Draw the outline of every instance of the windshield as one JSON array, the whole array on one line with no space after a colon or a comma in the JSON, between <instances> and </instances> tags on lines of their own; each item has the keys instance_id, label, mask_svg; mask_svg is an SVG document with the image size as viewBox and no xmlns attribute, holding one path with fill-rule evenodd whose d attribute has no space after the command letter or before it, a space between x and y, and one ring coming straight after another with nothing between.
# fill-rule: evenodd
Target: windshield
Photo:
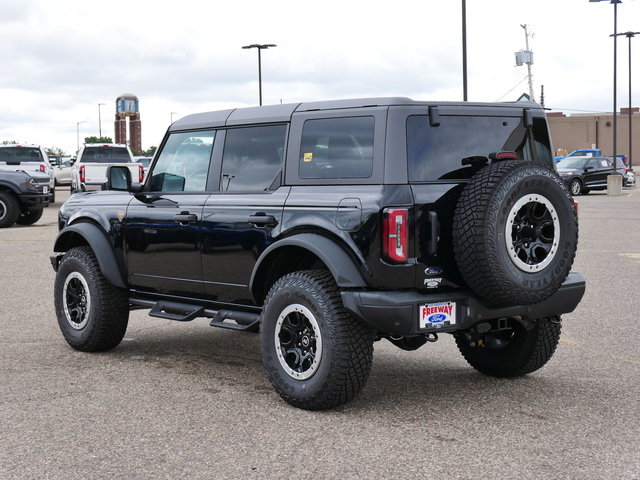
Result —
<instances>
[{"instance_id":1,"label":"windshield","mask_svg":"<svg viewBox=\"0 0 640 480\"><path fill-rule=\"evenodd\" d=\"M557 169L580 169L584 168L585 163L592 157L586 158L567 158L560 160L557 164Z\"/></svg>"},{"instance_id":2,"label":"windshield","mask_svg":"<svg viewBox=\"0 0 640 480\"><path fill-rule=\"evenodd\" d=\"M12 147L0 148L0 161L5 162L9 161L30 162L43 162L43 158L39 148L29 147L23 147L18 146Z\"/></svg>"}]
</instances>

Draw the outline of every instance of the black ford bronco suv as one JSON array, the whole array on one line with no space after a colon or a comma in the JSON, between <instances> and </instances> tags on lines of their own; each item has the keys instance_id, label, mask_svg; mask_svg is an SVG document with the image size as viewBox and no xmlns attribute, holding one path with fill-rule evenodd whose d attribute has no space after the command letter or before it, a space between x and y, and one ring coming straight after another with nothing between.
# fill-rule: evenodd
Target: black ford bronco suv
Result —
<instances>
[{"instance_id":1,"label":"black ford bronco suv","mask_svg":"<svg viewBox=\"0 0 640 480\"><path fill-rule=\"evenodd\" d=\"M55 272L55 307L62 334L74 349L91 352L112 349L123 339L131 309L148 308L152 316L180 321L206 317L212 326L259 332L262 357L271 383L284 400L297 407L318 411L347 403L363 388L371 369L374 341L386 339L404 350L414 350L448 332L471 367L491 376L515 377L540 369L554 353L560 336L561 314L573 311L585 293L585 280L579 273L570 273L578 240L577 214L571 197L557 173L544 110L535 103L478 104L417 102L406 98L375 98L245 108L190 115L170 125L143 185L133 185L128 169L115 166L108 171L108 191L73 194L59 211L59 232L51 259Z\"/></svg>"}]
</instances>

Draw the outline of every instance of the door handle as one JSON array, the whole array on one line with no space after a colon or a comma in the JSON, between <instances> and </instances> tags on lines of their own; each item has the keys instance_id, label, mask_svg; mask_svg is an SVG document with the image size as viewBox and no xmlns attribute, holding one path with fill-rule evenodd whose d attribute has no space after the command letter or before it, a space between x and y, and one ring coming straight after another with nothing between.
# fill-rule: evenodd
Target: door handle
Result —
<instances>
[{"instance_id":1,"label":"door handle","mask_svg":"<svg viewBox=\"0 0 640 480\"><path fill-rule=\"evenodd\" d=\"M268 226L273 227L277 225L276 218L272 215L267 215L263 212L258 212L253 215L249 216L248 222L257 226Z\"/></svg>"},{"instance_id":2,"label":"door handle","mask_svg":"<svg viewBox=\"0 0 640 480\"><path fill-rule=\"evenodd\" d=\"M185 225L191 223L195 223L197 220L197 215L193 214L189 214L188 212L183 212L180 214L174 215L173 219L181 224Z\"/></svg>"}]
</instances>

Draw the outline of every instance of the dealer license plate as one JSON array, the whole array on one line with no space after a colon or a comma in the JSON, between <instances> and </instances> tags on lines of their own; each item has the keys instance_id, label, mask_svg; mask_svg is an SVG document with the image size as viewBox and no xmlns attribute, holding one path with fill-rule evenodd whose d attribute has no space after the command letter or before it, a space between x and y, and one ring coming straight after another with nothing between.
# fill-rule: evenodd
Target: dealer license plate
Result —
<instances>
[{"instance_id":1,"label":"dealer license plate","mask_svg":"<svg viewBox=\"0 0 640 480\"><path fill-rule=\"evenodd\" d=\"M419 306L419 329L441 328L457 324L456 323L456 303L452 301L445 302L431 303Z\"/></svg>"},{"instance_id":2,"label":"dealer license plate","mask_svg":"<svg viewBox=\"0 0 640 480\"><path fill-rule=\"evenodd\" d=\"M44 186L43 189L43 194L47 194L49 190L49 187L48 186Z\"/></svg>"}]
</instances>

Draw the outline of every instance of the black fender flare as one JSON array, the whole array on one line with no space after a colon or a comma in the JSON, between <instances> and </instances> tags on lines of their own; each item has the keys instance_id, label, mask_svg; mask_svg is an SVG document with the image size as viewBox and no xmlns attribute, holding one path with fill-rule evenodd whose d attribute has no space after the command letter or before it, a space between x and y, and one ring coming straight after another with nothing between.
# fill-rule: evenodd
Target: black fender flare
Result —
<instances>
[{"instance_id":1,"label":"black fender flare","mask_svg":"<svg viewBox=\"0 0 640 480\"><path fill-rule=\"evenodd\" d=\"M327 266L334 278L338 286L345 288L359 288L366 287L367 285L353 260L344 249L335 242L328 238L317 234L307 233L303 233L280 240L272 244L263 251L257 261L252 274L250 282L250 288L253 292L254 283L257 273L265 260L273 252L281 248L292 246L303 248L313 253Z\"/></svg>"},{"instance_id":2,"label":"black fender flare","mask_svg":"<svg viewBox=\"0 0 640 480\"><path fill-rule=\"evenodd\" d=\"M113 247L104 232L99 227L92 223L86 222L82 222L65 227L58 235L54 244L54 252L65 252L79 243L72 239L77 235L81 236L92 249L98 261L101 270L106 279L115 286L121 288L128 288L121 272L119 268L117 259Z\"/></svg>"}]
</instances>

